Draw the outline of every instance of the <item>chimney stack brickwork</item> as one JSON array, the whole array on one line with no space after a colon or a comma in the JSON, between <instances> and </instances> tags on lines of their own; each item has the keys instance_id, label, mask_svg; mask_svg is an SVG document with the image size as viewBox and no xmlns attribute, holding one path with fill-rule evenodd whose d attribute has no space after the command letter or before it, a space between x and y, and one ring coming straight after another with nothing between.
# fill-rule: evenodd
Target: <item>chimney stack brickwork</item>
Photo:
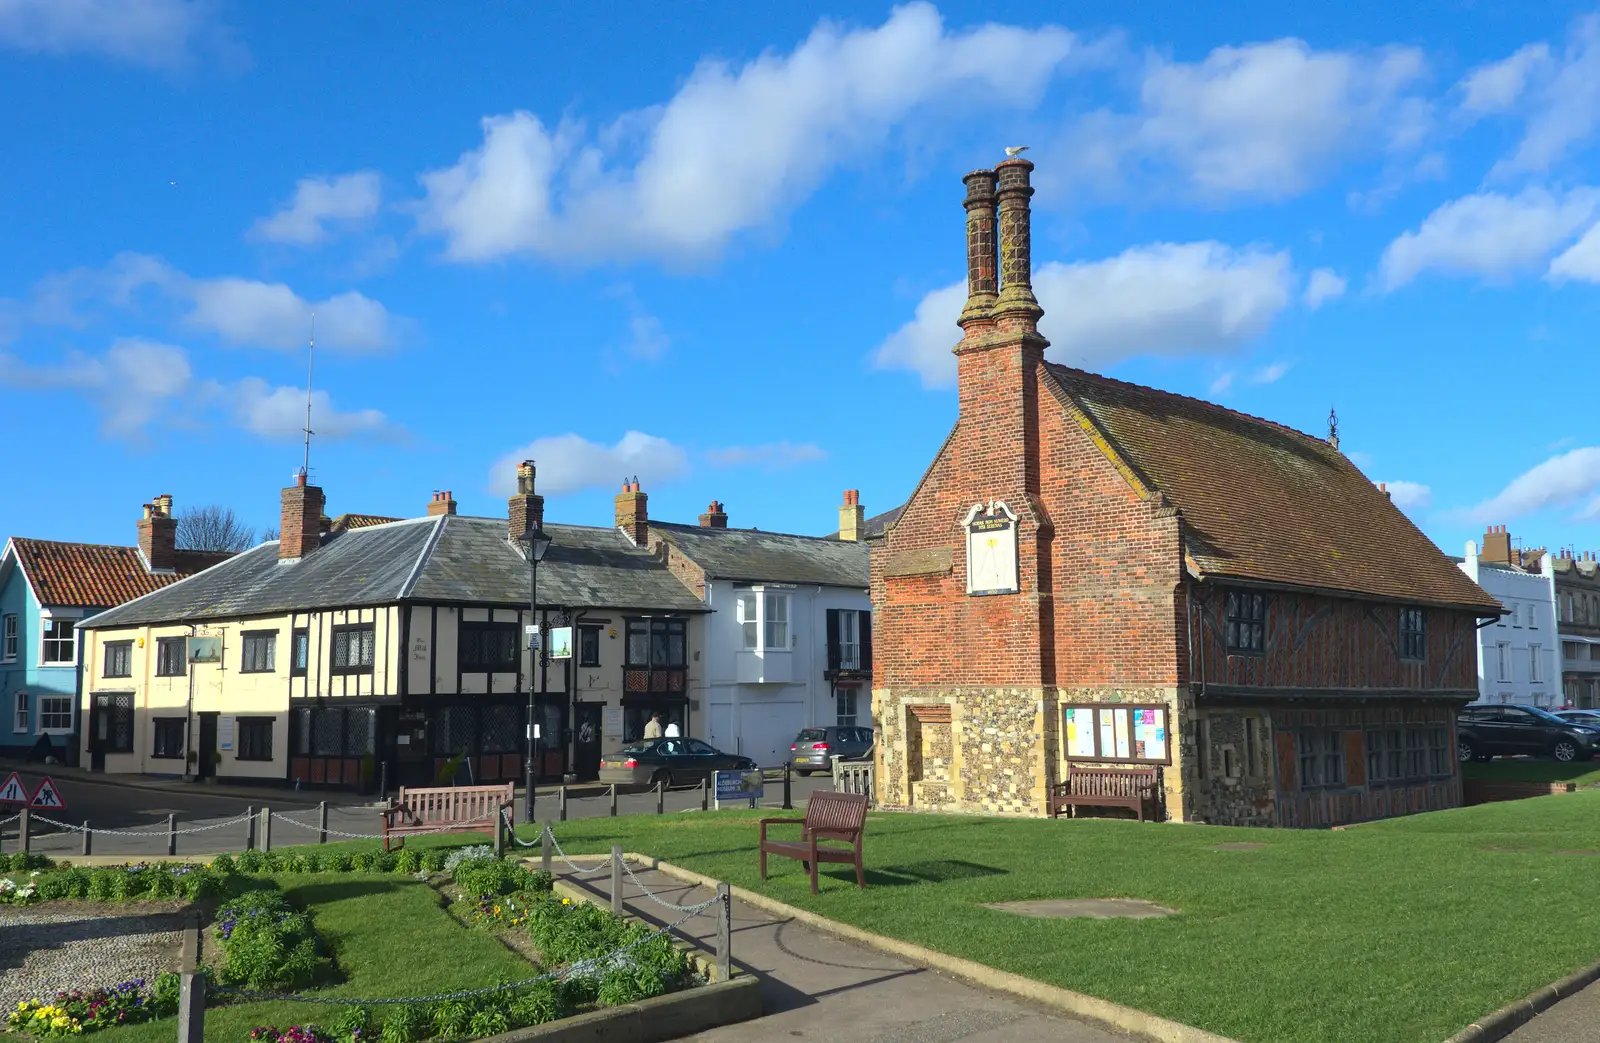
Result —
<instances>
[{"instance_id":1,"label":"chimney stack brickwork","mask_svg":"<svg viewBox=\"0 0 1600 1043\"><path fill-rule=\"evenodd\" d=\"M708 506L707 510L698 517L700 527L713 528L727 528L728 518L723 505L720 501L713 500Z\"/></svg>"},{"instance_id":2,"label":"chimney stack brickwork","mask_svg":"<svg viewBox=\"0 0 1600 1043\"><path fill-rule=\"evenodd\" d=\"M176 533L177 523L172 511L173 497L169 494L161 494L153 498L151 503L144 505L143 515L138 524L139 547L147 568L152 572L171 571L176 568Z\"/></svg>"},{"instance_id":3,"label":"chimney stack brickwork","mask_svg":"<svg viewBox=\"0 0 1600 1043\"><path fill-rule=\"evenodd\" d=\"M998 263L996 229L996 173L989 169L966 174L967 196L964 205L967 211L966 228L968 263L968 301L957 324L965 329L977 324L991 323L998 290Z\"/></svg>"},{"instance_id":4,"label":"chimney stack brickwork","mask_svg":"<svg viewBox=\"0 0 1600 1043\"><path fill-rule=\"evenodd\" d=\"M534 460L527 460L518 464L516 476L517 491L508 501L509 510L508 535L514 544L531 528L542 528L544 505L543 497L536 493L536 468Z\"/></svg>"},{"instance_id":5,"label":"chimney stack brickwork","mask_svg":"<svg viewBox=\"0 0 1600 1043\"><path fill-rule=\"evenodd\" d=\"M859 490L846 490L844 494L844 503L839 509L839 540L844 541L859 541L865 538L864 525L865 518L864 509L859 502Z\"/></svg>"},{"instance_id":6,"label":"chimney stack brickwork","mask_svg":"<svg viewBox=\"0 0 1600 1043\"><path fill-rule=\"evenodd\" d=\"M623 484L623 489L615 498L615 523L636 547L648 546L648 535L647 495L641 491L639 480L635 477Z\"/></svg>"},{"instance_id":7,"label":"chimney stack brickwork","mask_svg":"<svg viewBox=\"0 0 1600 1043\"><path fill-rule=\"evenodd\" d=\"M282 489L279 546L279 560L295 560L305 557L320 545L325 499L323 489L307 483L306 475L302 472L296 476L296 485Z\"/></svg>"},{"instance_id":8,"label":"chimney stack brickwork","mask_svg":"<svg viewBox=\"0 0 1600 1043\"><path fill-rule=\"evenodd\" d=\"M457 503L454 499L451 491L436 492L432 496L427 509L427 515L431 517L442 515L455 515L457 511Z\"/></svg>"},{"instance_id":9,"label":"chimney stack brickwork","mask_svg":"<svg viewBox=\"0 0 1600 1043\"><path fill-rule=\"evenodd\" d=\"M1484 537L1480 557L1480 561L1509 565L1513 564L1513 559L1509 533L1504 525L1490 526Z\"/></svg>"}]
</instances>

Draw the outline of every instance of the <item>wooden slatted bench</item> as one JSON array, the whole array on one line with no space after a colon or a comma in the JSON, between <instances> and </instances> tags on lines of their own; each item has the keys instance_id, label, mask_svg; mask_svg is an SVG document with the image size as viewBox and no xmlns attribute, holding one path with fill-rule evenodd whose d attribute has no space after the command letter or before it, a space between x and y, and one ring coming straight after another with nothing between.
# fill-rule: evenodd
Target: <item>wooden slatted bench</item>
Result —
<instances>
[{"instance_id":1,"label":"wooden slatted bench","mask_svg":"<svg viewBox=\"0 0 1600 1043\"><path fill-rule=\"evenodd\" d=\"M1147 810L1151 819L1158 818L1162 786L1160 768L1121 769L1068 766L1068 780L1055 786L1051 796L1051 817L1058 817L1063 810L1074 809L1079 806L1124 807L1136 812L1140 821L1145 821Z\"/></svg>"},{"instance_id":2,"label":"wooden slatted bench","mask_svg":"<svg viewBox=\"0 0 1600 1043\"><path fill-rule=\"evenodd\" d=\"M773 818L760 820L760 872L763 880L767 879L767 858L769 853L800 860L809 872L812 893L818 893L818 862L854 864L859 887L865 888L862 840L869 801L865 795L821 791L813 793L808 802L805 818ZM801 838L798 842L767 839L768 826L777 824L802 824ZM822 840L842 841L852 846L848 848L819 845Z\"/></svg>"},{"instance_id":3,"label":"wooden slatted bench","mask_svg":"<svg viewBox=\"0 0 1600 1043\"><path fill-rule=\"evenodd\" d=\"M496 785L427 788L401 787L398 795L382 813L383 850L390 851L392 841L398 840L393 849L403 847L405 835L420 833L443 832L477 832L498 828L503 809L514 806L514 782Z\"/></svg>"}]
</instances>

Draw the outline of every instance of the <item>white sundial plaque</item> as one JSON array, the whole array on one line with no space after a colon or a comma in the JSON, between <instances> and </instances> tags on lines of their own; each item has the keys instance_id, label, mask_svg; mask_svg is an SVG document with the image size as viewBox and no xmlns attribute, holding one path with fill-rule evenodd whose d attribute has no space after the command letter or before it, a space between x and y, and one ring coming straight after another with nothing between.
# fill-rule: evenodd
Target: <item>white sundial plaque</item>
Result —
<instances>
[{"instance_id":1,"label":"white sundial plaque","mask_svg":"<svg viewBox=\"0 0 1600 1043\"><path fill-rule=\"evenodd\" d=\"M1019 591L1017 517L1002 500L972 505L964 522L967 556L967 591L969 595L987 595L1015 593Z\"/></svg>"}]
</instances>

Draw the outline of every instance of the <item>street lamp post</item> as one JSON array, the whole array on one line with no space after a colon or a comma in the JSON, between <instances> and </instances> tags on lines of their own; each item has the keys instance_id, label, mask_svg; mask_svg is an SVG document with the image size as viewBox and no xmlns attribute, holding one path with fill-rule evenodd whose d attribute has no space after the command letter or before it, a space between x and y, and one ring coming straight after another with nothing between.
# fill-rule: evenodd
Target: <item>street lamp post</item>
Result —
<instances>
[{"instance_id":1,"label":"street lamp post","mask_svg":"<svg viewBox=\"0 0 1600 1043\"><path fill-rule=\"evenodd\" d=\"M537 567L551 544L551 539L536 522L519 539L524 547L530 567L530 583L529 604L533 630L527 634L529 651L528 694L526 741L524 821L531 824L534 820L535 798L535 666L542 651L542 628L537 621Z\"/></svg>"}]
</instances>

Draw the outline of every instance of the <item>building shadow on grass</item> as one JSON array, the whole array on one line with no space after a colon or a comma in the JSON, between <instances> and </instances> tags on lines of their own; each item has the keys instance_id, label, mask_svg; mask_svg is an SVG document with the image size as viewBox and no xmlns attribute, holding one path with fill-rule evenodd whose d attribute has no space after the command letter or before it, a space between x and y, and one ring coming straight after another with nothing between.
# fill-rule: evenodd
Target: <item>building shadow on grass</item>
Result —
<instances>
[{"instance_id":1,"label":"building shadow on grass","mask_svg":"<svg viewBox=\"0 0 1600 1043\"><path fill-rule=\"evenodd\" d=\"M311 906L364 897L372 895L392 893L404 887L413 886L415 882L378 879L350 879L338 881L308 883L294 885L285 890L285 897L296 906L303 909Z\"/></svg>"}]
</instances>

